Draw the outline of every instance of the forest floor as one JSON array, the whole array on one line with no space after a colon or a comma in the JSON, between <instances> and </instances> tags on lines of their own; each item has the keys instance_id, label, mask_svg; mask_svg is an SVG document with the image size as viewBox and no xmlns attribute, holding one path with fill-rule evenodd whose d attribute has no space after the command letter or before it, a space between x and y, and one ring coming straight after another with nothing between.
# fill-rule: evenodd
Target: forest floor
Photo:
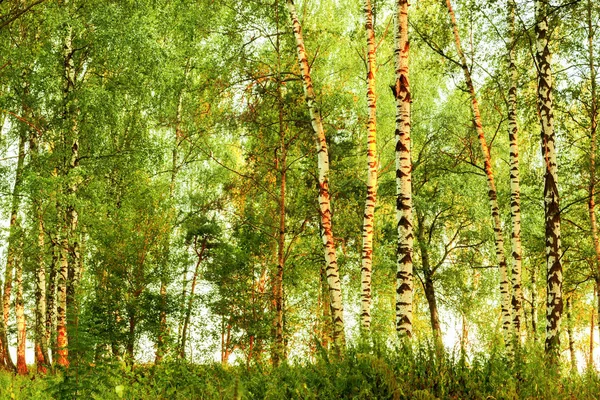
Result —
<instances>
[{"instance_id":1,"label":"forest floor","mask_svg":"<svg viewBox=\"0 0 600 400\"><path fill-rule=\"evenodd\" d=\"M131 366L124 363L106 363L101 365L71 366L67 372L45 375L15 376L7 372L0 373L0 400L32 399L183 399L399 399L600 399L600 377L596 371L571 372L563 366L561 373L530 353L519 363L509 363L500 355L475 356L468 360L447 356L440 359L429 349L422 348L406 353L384 354L372 349L368 351L350 350L341 361L330 360L324 355L315 361L277 367L254 365L222 366L218 364L192 364L179 361L165 362L158 366L148 365Z\"/></svg>"}]
</instances>

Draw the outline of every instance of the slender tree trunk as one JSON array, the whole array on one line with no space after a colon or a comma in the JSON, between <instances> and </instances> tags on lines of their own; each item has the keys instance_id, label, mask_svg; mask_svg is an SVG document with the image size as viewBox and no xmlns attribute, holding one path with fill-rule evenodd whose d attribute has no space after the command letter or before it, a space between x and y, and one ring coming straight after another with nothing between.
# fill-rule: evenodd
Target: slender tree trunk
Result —
<instances>
[{"instance_id":1,"label":"slender tree trunk","mask_svg":"<svg viewBox=\"0 0 600 400\"><path fill-rule=\"evenodd\" d=\"M136 314L132 307L128 314L128 325L129 329L128 330L126 350L128 361L133 364L134 360L135 340L135 332L137 321Z\"/></svg>"},{"instance_id":2,"label":"slender tree trunk","mask_svg":"<svg viewBox=\"0 0 600 400\"><path fill-rule=\"evenodd\" d=\"M329 287L327 281L326 271L323 266L320 270L320 300L319 331L318 329L320 344L325 349L329 349L330 344L332 341L332 328L331 311L329 291Z\"/></svg>"},{"instance_id":3,"label":"slender tree trunk","mask_svg":"<svg viewBox=\"0 0 600 400\"><path fill-rule=\"evenodd\" d=\"M577 366L576 354L575 353L573 331L573 325L571 309L572 303L571 297L567 297L566 302L567 331L568 339L569 350L571 365L571 370L576 370Z\"/></svg>"},{"instance_id":4,"label":"slender tree trunk","mask_svg":"<svg viewBox=\"0 0 600 400\"><path fill-rule=\"evenodd\" d=\"M424 216L417 210L416 214L418 224L416 230L417 237L421 258L421 263L423 274L423 286L426 299L428 304L430 316L430 321L434 342L438 350L443 349L442 335L433 277L434 273L431 266L427 242L425 238L425 225Z\"/></svg>"},{"instance_id":5,"label":"slender tree trunk","mask_svg":"<svg viewBox=\"0 0 600 400\"><path fill-rule=\"evenodd\" d=\"M4 319L0 318L0 369L4 370L8 368L7 367L6 361L4 357L5 352L4 351L4 345L2 341L1 337L4 332L4 325L3 320Z\"/></svg>"},{"instance_id":6,"label":"slender tree trunk","mask_svg":"<svg viewBox=\"0 0 600 400\"><path fill-rule=\"evenodd\" d=\"M595 311L593 308L592 311L590 319L590 323L589 346L589 352L588 367L593 369L594 365L594 328L595 330L594 323ZM599 304L598 305L600 308L600 296L596 296L597 292L595 289L594 292L593 297L597 299Z\"/></svg>"},{"instance_id":7,"label":"slender tree trunk","mask_svg":"<svg viewBox=\"0 0 600 400\"><path fill-rule=\"evenodd\" d=\"M274 288L275 318L274 322L275 332L275 348L273 362L274 365L279 365L280 360L285 358L285 347L283 333L283 318L284 314L283 299L283 282L285 258L285 239L286 231L285 227L286 219L285 202L287 178L287 151L282 130L280 132L280 157L279 161L280 179L279 214L279 227L277 245L277 269L275 277ZM280 107L279 118L280 127L283 123L283 113Z\"/></svg>"},{"instance_id":8,"label":"slender tree trunk","mask_svg":"<svg viewBox=\"0 0 600 400\"><path fill-rule=\"evenodd\" d=\"M397 260L396 309L396 330L400 336L412 337L413 301L413 227L411 173L412 169L411 154L411 138L410 134L411 122L411 98L409 80L408 0L396 0L396 15L395 66L396 80L393 91L396 99L396 127L395 131L396 143L396 218L398 233Z\"/></svg>"},{"instance_id":9,"label":"slender tree trunk","mask_svg":"<svg viewBox=\"0 0 600 400\"><path fill-rule=\"evenodd\" d=\"M513 331L513 322L511 312L511 301L510 288L506 260L504 250L504 242L496 189L492 166L491 157L484 132L477 98L470 71L468 67L466 58L462 50L457 22L450 0L446 0L447 7L451 19L456 48L467 86L471 99L474 123L481 147L484 158L484 169L486 174L488 186L488 193L495 236L495 243L497 260L500 272L500 287L501 299L502 321L505 344L508 351L512 353Z\"/></svg>"},{"instance_id":10,"label":"slender tree trunk","mask_svg":"<svg viewBox=\"0 0 600 400\"><path fill-rule=\"evenodd\" d=\"M272 353L272 361L274 366L278 366L286 354L284 336L284 315L283 292L283 284L285 261L286 219L286 211L285 207L286 203L287 177L287 144L285 139L286 127L284 119L284 112L285 106L282 93L281 58L281 54L279 29L280 9L278 0L276 3L276 15L277 33L276 37L277 69L277 106L278 112L279 156L276 155L276 168L280 174L279 189L279 200L277 205L279 214L279 227L277 241L277 267L273 284L273 305L275 310L275 314L273 323L274 331L274 347Z\"/></svg>"},{"instance_id":11,"label":"slender tree trunk","mask_svg":"<svg viewBox=\"0 0 600 400\"><path fill-rule=\"evenodd\" d=\"M21 237L20 242L19 258L16 264L15 275L16 292L15 295L15 312L17 327L17 372L21 375L28 375L28 370L25 357L26 347L26 325L23 292L23 270L22 247L23 242Z\"/></svg>"},{"instance_id":12,"label":"slender tree trunk","mask_svg":"<svg viewBox=\"0 0 600 400\"><path fill-rule=\"evenodd\" d=\"M58 272L57 289L57 363L64 367L68 367L69 363L68 345L69 341L67 310L71 306L71 322L77 322L77 308L75 304L75 271L79 263L79 244L77 239L78 215L73 199L77 192L78 181L74 174L79 165L79 141L76 115L77 111L77 103L73 96L76 84L76 75L74 57L76 50L73 45L73 34L72 27L68 26L63 49L64 85L63 90L64 110L63 115L64 129L69 133L65 135L65 149L70 148L70 156L65 164L64 173L67 181L63 189L67 199L63 202L57 202L57 214L62 221L62 225L59 229L60 235L60 268Z\"/></svg>"},{"instance_id":13,"label":"slender tree trunk","mask_svg":"<svg viewBox=\"0 0 600 400\"><path fill-rule=\"evenodd\" d=\"M548 10L548 0L535 0L535 10L536 24L535 28L537 49L536 57L538 77L537 94L538 111L541 125L542 153L545 163L545 182L544 189L547 285L546 313L547 317L545 348L552 360L558 361L560 346L560 327L563 309L562 283L563 279L562 266L560 256L560 215L557 168L557 159L555 147L554 119L553 114L553 86L551 66L551 55L549 47L549 30L547 14Z\"/></svg>"},{"instance_id":14,"label":"slender tree trunk","mask_svg":"<svg viewBox=\"0 0 600 400\"><path fill-rule=\"evenodd\" d=\"M3 297L3 319L4 327L2 340L4 352L4 357L9 368L17 371L21 374L23 359L19 364L19 354L17 361L18 365L15 367L9 352L7 333L9 322L13 276L15 269L22 272L22 266L17 253L19 249L20 238L21 234L18 219L18 213L20 205L20 192L24 167L25 151L25 133L21 132L19 136L17 165L15 175L15 180L12 193L12 198L8 245ZM22 281L17 283L17 288L18 292L20 284L21 300L22 302ZM18 341L21 339L18 334ZM24 325L19 328L24 329Z\"/></svg>"},{"instance_id":15,"label":"slender tree trunk","mask_svg":"<svg viewBox=\"0 0 600 400\"><path fill-rule=\"evenodd\" d=\"M179 307L179 310L184 310L185 306L185 300L187 297L187 288L188 282L187 275L188 277L189 267L186 262L183 273L182 290L181 299ZM181 335L185 318L185 316L179 320L178 325L177 338L178 336L178 343L177 345L180 349L181 341Z\"/></svg>"},{"instance_id":16,"label":"slender tree trunk","mask_svg":"<svg viewBox=\"0 0 600 400\"><path fill-rule=\"evenodd\" d=\"M442 345L442 334L440 324L439 315L434 285L433 278L430 274L425 273L424 282L424 289L430 312L430 321L432 329L435 344L440 349Z\"/></svg>"},{"instance_id":17,"label":"slender tree trunk","mask_svg":"<svg viewBox=\"0 0 600 400\"><path fill-rule=\"evenodd\" d=\"M524 337L525 330L522 330L523 304L522 277L522 256L521 233L520 189L519 168L519 152L517 136L518 131L517 114L517 89L518 73L515 64L515 49L516 45L515 26L515 12L516 4L515 0L508 0L508 24L509 28L508 61L509 76L508 107L508 124L510 148L510 178L511 200L511 215L512 229L511 242L513 263L512 268L512 297L513 319L514 328L518 346Z\"/></svg>"},{"instance_id":18,"label":"slender tree trunk","mask_svg":"<svg viewBox=\"0 0 600 400\"><path fill-rule=\"evenodd\" d=\"M321 235L324 246L325 254L327 280L329 287L330 299L333 327L333 340L338 352L345 348L345 339L342 296L335 244L332 229L332 218L329 187L329 161L328 148L320 110L316 101L316 97L313 87L310 70L301 29L294 4L292 0L286 0L291 18L293 31L295 36L299 63L307 105L310 113L312 126L316 136L317 143L318 165L319 176L318 180L319 186L319 199L321 222Z\"/></svg>"},{"instance_id":19,"label":"slender tree trunk","mask_svg":"<svg viewBox=\"0 0 600 400\"><path fill-rule=\"evenodd\" d=\"M46 301L47 305L46 312L46 344L55 343L57 328L57 283L58 273L60 268L59 263L59 245L57 237L51 237L51 263L48 278L48 286L46 294ZM57 348L53 345L51 348L52 361L56 363L57 357Z\"/></svg>"},{"instance_id":20,"label":"slender tree trunk","mask_svg":"<svg viewBox=\"0 0 600 400\"><path fill-rule=\"evenodd\" d=\"M203 260L207 244L207 239L205 238L203 239L200 250L197 247L197 237L194 240L194 249L197 256L197 260L194 271L191 284L190 291L185 317L182 329L181 338L181 342L180 347L179 354L181 358L185 359L185 349L187 336L187 332L188 332L195 291L200 266Z\"/></svg>"},{"instance_id":21,"label":"slender tree trunk","mask_svg":"<svg viewBox=\"0 0 600 400\"><path fill-rule=\"evenodd\" d=\"M376 47L371 0L364 0L365 25L367 40L367 105L368 109L367 132L367 190L362 231L362 240L361 291L361 326L365 335L369 333L371 321L371 282L373 251L374 219L374 213L376 204L378 172L376 129L376 80L375 76L377 68L376 63Z\"/></svg>"},{"instance_id":22,"label":"slender tree trunk","mask_svg":"<svg viewBox=\"0 0 600 400\"><path fill-rule=\"evenodd\" d=\"M48 352L48 344L46 330L46 315L47 311L46 302L46 266L44 254L45 252L45 241L43 205L43 199L44 193L40 190L37 194L37 198L34 202L34 211L37 221L37 258L36 280L35 297L36 301L35 316L35 355L37 372L43 373L47 373L47 368L50 364L50 360ZM38 137L32 134L30 141L31 162L39 172L39 150Z\"/></svg>"},{"instance_id":23,"label":"slender tree trunk","mask_svg":"<svg viewBox=\"0 0 600 400\"><path fill-rule=\"evenodd\" d=\"M67 296L68 274L68 252L69 248L67 236L68 227L63 225L60 230L59 265L57 280L57 300L56 349L56 353L57 357L56 362L61 366L68 367L69 363L68 356L67 317ZM58 216L66 222L66 216L60 204L57 205Z\"/></svg>"},{"instance_id":24,"label":"slender tree trunk","mask_svg":"<svg viewBox=\"0 0 600 400\"><path fill-rule=\"evenodd\" d=\"M45 239L43 221L43 215L41 209L41 204L38 203L37 207L38 231L38 248L36 282L36 290L35 294L36 300L35 339L35 348L37 371L45 374L49 361L48 348L46 338L46 266L44 258Z\"/></svg>"},{"instance_id":25,"label":"slender tree trunk","mask_svg":"<svg viewBox=\"0 0 600 400\"><path fill-rule=\"evenodd\" d=\"M460 341L461 349L461 357L465 357L468 343L468 329L467 320L465 314L463 313L465 312L461 313L461 317L462 323L461 322L462 329Z\"/></svg>"},{"instance_id":26,"label":"slender tree trunk","mask_svg":"<svg viewBox=\"0 0 600 400\"><path fill-rule=\"evenodd\" d=\"M600 242L598 232L597 220L595 212L595 192L596 178L595 174L596 166L597 134L597 117L598 113L597 98L597 88L594 49L594 31L592 13L592 0L588 0L587 5L588 43L588 60L590 72L590 89L591 101L589 110L590 124L590 177L588 187L588 211L590 219L592 238L594 248L596 256L596 283L597 287L596 291L600 293ZM600 317L600 303L597 311Z\"/></svg>"},{"instance_id":27,"label":"slender tree trunk","mask_svg":"<svg viewBox=\"0 0 600 400\"><path fill-rule=\"evenodd\" d=\"M537 270L535 266L532 267L531 276L532 291L531 296L531 308L532 330L532 334L534 342L538 342L538 329L537 325L538 321L537 296Z\"/></svg>"},{"instance_id":28,"label":"slender tree trunk","mask_svg":"<svg viewBox=\"0 0 600 400\"><path fill-rule=\"evenodd\" d=\"M172 202L174 198L177 177L179 170L179 148L183 140L182 124L183 98L185 91L183 87L179 92L175 122L175 132L174 145L172 151L172 160L171 177L169 189L169 198ZM167 278L166 273L167 265L164 266L165 271L162 272L161 277L160 295L161 301L161 308L159 320L159 330L157 340L157 348L155 356L155 364L160 363L164 355L166 342L166 337L168 333L167 316ZM171 232L168 233L164 245L164 263L168 265L170 257L170 236ZM189 57L186 62L184 73L184 88L187 83L187 79L189 74L191 64L191 60Z\"/></svg>"}]
</instances>

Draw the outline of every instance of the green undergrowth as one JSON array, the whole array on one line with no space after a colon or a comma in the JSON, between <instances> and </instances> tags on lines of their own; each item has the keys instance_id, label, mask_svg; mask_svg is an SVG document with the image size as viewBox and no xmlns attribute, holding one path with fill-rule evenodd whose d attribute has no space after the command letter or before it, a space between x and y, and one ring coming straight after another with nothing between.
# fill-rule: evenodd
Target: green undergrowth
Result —
<instances>
[{"instance_id":1,"label":"green undergrowth","mask_svg":"<svg viewBox=\"0 0 600 400\"><path fill-rule=\"evenodd\" d=\"M541 354L525 351L518 358L526 361L511 363L500 353L473 356L469 360L453 354L438 357L431 347L425 346L414 349L391 350L384 347L360 346L349 350L341 360L332 360L324 353L311 362L285 364L277 368L258 365L240 365L224 367L219 364L192 364L179 361L165 362L158 366L146 365L131 366L121 362L100 365L72 366L68 371L42 377L33 375L24 377L14 376L5 372L0 374L0 399L170 399L404 399L596 399L600 397L600 378L596 372L573 373L563 369L560 374L546 362Z\"/></svg>"}]
</instances>

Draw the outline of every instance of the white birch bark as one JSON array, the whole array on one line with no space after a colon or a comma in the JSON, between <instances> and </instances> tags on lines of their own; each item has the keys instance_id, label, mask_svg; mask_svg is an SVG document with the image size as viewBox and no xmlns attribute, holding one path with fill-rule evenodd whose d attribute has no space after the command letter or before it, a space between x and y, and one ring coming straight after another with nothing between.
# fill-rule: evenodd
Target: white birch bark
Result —
<instances>
[{"instance_id":1,"label":"white birch bark","mask_svg":"<svg viewBox=\"0 0 600 400\"><path fill-rule=\"evenodd\" d=\"M510 288L506 260L504 250L504 242L500 218L496 187L493 172L491 157L483 128L479 106L474 86L469 68L463 51L461 45L457 21L450 0L445 0L451 19L456 48L469 92L470 93L474 123L484 159L484 168L486 175L488 186L488 194L495 236L496 257L500 273L500 283L501 303L502 323L505 342L508 351L512 352L513 331L512 326L511 301Z\"/></svg>"},{"instance_id":2,"label":"white birch bark","mask_svg":"<svg viewBox=\"0 0 600 400\"><path fill-rule=\"evenodd\" d=\"M394 90L396 101L396 127L395 131L396 141L396 202L396 218L398 234L396 292L396 329L400 336L412 337L413 303L413 262L412 258L414 237L413 229L411 171L412 173L411 152L411 99L409 81L408 0L396 0L396 11L395 64L396 80Z\"/></svg>"},{"instance_id":3,"label":"white birch bark","mask_svg":"<svg viewBox=\"0 0 600 400\"><path fill-rule=\"evenodd\" d=\"M338 351L345 347L345 340L342 295L334 238L332 230L331 210L329 186L329 163L328 148L320 110L317 103L312 81L300 23L298 19L295 6L292 0L287 0L288 9L290 13L293 31L296 41L297 52L307 105L310 113L312 126L316 136L318 160L318 169L319 199L321 222L321 235L324 246L327 278L331 303L331 315L333 323L333 339Z\"/></svg>"},{"instance_id":4,"label":"white birch bark","mask_svg":"<svg viewBox=\"0 0 600 400\"><path fill-rule=\"evenodd\" d=\"M536 57L538 81L537 90L537 103L541 127L542 153L545 164L545 180L544 189L547 285L546 312L547 320L545 346L546 351L553 359L557 360L560 349L560 328L563 309L563 301L562 290L563 274L560 253L561 242L560 235L560 215L557 168L557 160L555 146L554 119L553 114L553 83L551 67L551 55L549 47L549 28L547 16L548 0L535 0L536 34Z\"/></svg>"},{"instance_id":5,"label":"white birch bark","mask_svg":"<svg viewBox=\"0 0 600 400\"><path fill-rule=\"evenodd\" d=\"M363 220L362 237L363 241L362 248L361 281L361 326L364 332L369 332L371 323L371 281L373 254L374 214L376 202L378 173L376 127L376 81L375 77L376 71L376 48L372 8L370 0L365 0L364 6L365 24L367 39L367 104L368 108L367 135L367 193Z\"/></svg>"},{"instance_id":6,"label":"white birch bark","mask_svg":"<svg viewBox=\"0 0 600 400\"><path fill-rule=\"evenodd\" d=\"M515 64L515 49L516 45L515 26L515 12L516 4L515 0L508 0L508 60L509 80L508 103L508 125L510 148L510 180L512 233L511 237L512 259L512 296L513 322L516 336L523 342L525 330L521 329L523 315L522 264L521 224L520 193L518 132L517 113L517 85L518 73Z\"/></svg>"}]
</instances>

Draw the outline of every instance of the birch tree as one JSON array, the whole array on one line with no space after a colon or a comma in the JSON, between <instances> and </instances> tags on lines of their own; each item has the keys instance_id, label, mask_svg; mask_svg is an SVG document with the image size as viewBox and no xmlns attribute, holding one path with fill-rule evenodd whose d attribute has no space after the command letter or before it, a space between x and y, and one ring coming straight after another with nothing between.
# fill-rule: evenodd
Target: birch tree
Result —
<instances>
[{"instance_id":1,"label":"birch tree","mask_svg":"<svg viewBox=\"0 0 600 400\"><path fill-rule=\"evenodd\" d=\"M544 183L545 228L546 248L547 283L546 313L547 319L545 345L545 349L552 359L557 359L560 348L560 327L563 309L563 298L562 293L563 271L561 260L561 239L560 228L561 224L559 200L557 166L557 158L555 146L553 103L553 82L551 64L551 56L549 44L550 38L548 19L548 13L549 7L548 0L535 0L536 61L537 73L537 105L541 128L542 154L545 168Z\"/></svg>"},{"instance_id":2,"label":"birch tree","mask_svg":"<svg viewBox=\"0 0 600 400\"><path fill-rule=\"evenodd\" d=\"M327 281L329 288L331 315L333 323L333 340L338 351L342 350L345 346L344 322L341 285L336 253L336 248L332 228L331 198L329 187L329 161L328 148L320 110L316 99L301 27L293 0L287 0L287 5L291 17L292 27L296 42L298 60L301 73L305 96L311 119L311 123L316 136L318 160L318 169L319 199L321 230L321 237L324 245Z\"/></svg>"},{"instance_id":3,"label":"birch tree","mask_svg":"<svg viewBox=\"0 0 600 400\"><path fill-rule=\"evenodd\" d=\"M4 359L8 367L22 374L26 374L25 356L24 352L17 357L17 367L14 366L8 347L9 343L7 333L7 328L9 323L13 278L16 270L21 271L19 275L22 275L22 265L22 261L19 257L20 247L21 226L18 217L18 213L20 208L21 198L20 193L22 184L24 168L26 134L23 127L19 126L20 132L18 138L17 161L15 173L15 178L12 191L12 198L10 212L9 233L3 292L3 336L2 341L4 353ZM21 285L20 291L22 291L22 278L17 277L17 286ZM24 337L18 338L19 344ZM19 301L23 301L21 292ZM20 348L24 350L24 343Z\"/></svg>"},{"instance_id":4,"label":"birch tree","mask_svg":"<svg viewBox=\"0 0 600 400\"><path fill-rule=\"evenodd\" d=\"M412 337L413 303L413 243L414 239L413 230L412 201L411 172L412 168L411 159L411 140L410 135L411 119L410 115L411 99L409 80L408 4L408 0L397 0L396 7L395 66L396 78L393 90L396 100L396 191L396 218L398 233L396 293L396 329L401 336Z\"/></svg>"},{"instance_id":5,"label":"birch tree","mask_svg":"<svg viewBox=\"0 0 600 400\"><path fill-rule=\"evenodd\" d=\"M464 74L465 80L471 101L473 119L476 131L484 159L484 169L486 176L488 187L488 194L495 237L496 256L500 274L500 285L501 301L502 323L506 348L510 351L512 347L512 336L513 332L512 325L510 284L509 283L508 270L504 250L504 242L497 196L497 191L494 177L491 157L484 130L478 101L470 70L468 66L466 58L462 49L457 20L450 0L446 0L446 4L450 17L456 49L459 59L459 64Z\"/></svg>"},{"instance_id":6,"label":"birch tree","mask_svg":"<svg viewBox=\"0 0 600 400\"><path fill-rule=\"evenodd\" d=\"M367 105L368 109L367 132L367 190L362 231L362 240L361 291L361 325L364 332L369 332L371 323L371 279L373 259L373 244L374 216L377 192L377 175L378 171L377 148L376 104L377 100L376 93L376 50L375 35L373 23L373 12L370 0L365 0L364 4L365 26L367 41Z\"/></svg>"},{"instance_id":7,"label":"birch tree","mask_svg":"<svg viewBox=\"0 0 600 400\"><path fill-rule=\"evenodd\" d=\"M516 4L515 0L508 0L508 15L507 19L508 25L508 39L507 43L509 84L508 97L508 128L510 148L510 180L512 233L511 237L512 259L512 301L513 321L516 337L522 339L521 329L523 313L522 308L523 301L522 280L522 255L521 232L521 211L519 165L518 128L517 115L517 95L518 73L515 63L515 49L516 45L515 24L515 14Z\"/></svg>"}]
</instances>

